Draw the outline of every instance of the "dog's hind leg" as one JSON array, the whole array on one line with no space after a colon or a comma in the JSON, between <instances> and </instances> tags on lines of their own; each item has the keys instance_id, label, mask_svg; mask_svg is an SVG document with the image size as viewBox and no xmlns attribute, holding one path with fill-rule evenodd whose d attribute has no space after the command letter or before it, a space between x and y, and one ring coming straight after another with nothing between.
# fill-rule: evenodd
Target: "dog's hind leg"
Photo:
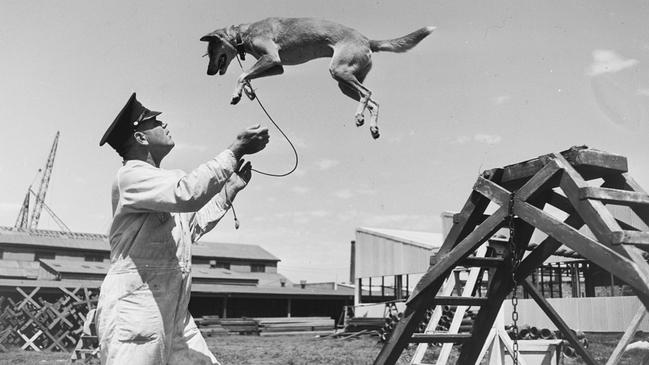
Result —
<instances>
[{"instance_id":1,"label":"dog's hind leg","mask_svg":"<svg viewBox=\"0 0 649 365\"><path fill-rule=\"evenodd\" d=\"M376 103L371 98L372 92L362 84L371 67L371 63L370 52L358 52L364 48L355 45L339 48L334 53L329 70L333 78L338 81L339 87L344 94L353 99L359 102L355 116L357 126L362 126L364 123L364 110L369 107L372 117L372 134L374 138L378 138L378 129L374 112Z\"/></svg>"}]
</instances>

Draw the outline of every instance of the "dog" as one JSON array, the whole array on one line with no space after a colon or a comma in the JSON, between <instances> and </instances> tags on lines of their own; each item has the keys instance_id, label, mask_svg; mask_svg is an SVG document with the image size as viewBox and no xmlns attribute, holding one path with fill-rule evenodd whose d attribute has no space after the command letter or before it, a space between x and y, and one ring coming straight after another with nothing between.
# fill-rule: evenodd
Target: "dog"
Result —
<instances>
[{"instance_id":1,"label":"dog","mask_svg":"<svg viewBox=\"0 0 649 365\"><path fill-rule=\"evenodd\" d=\"M372 66L371 56L374 51L405 52L412 48L437 28L430 26L421 28L405 36L390 40L370 40L356 30L327 20L308 18L280 18L274 17L251 23L219 29L203 36L200 40L208 43L207 55L209 59L207 75L225 74L231 61L238 56L244 60L247 53L257 59L256 63L238 77L230 104L238 104L244 89L250 98L254 100L254 94L249 85L249 80L267 76L282 74L284 70L283 66L301 64L316 58L331 57L329 72L345 95L359 102L355 117L356 126L362 126L365 120L364 113L367 108L370 113L370 130L373 138L379 138L378 117L379 105L372 96L372 91L362 84Z\"/></svg>"}]
</instances>

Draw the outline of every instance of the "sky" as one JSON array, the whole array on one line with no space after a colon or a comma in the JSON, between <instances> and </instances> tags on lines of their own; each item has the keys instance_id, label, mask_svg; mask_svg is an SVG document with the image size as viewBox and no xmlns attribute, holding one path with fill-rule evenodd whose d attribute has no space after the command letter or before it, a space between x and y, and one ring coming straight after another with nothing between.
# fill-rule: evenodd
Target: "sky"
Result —
<instances>
[{"instance_id":1,"label":"sky","mask_svg":"<svg viewBox=\"0 0 649 365\"><path fill-rule=\"evenodd\" d=\"M350 243L358 226L433 232L441 232L440 213L460 210L480 171L583 145L628 157L631 176L649 189L649 26L649 3L642 1L341 1L83 1L2 1L0 5L0 119L2 141L0 148L0 225L13 226L28 186L45 163L56 131L62 133L45 203L75 232L107 233L111 222L110 187L121 160L111 148L97 146L102 134L134 90L144 106L161 111L177 144L161 167L188 171L227 148L238 131L258 122L271 128L271 142L266 150L249 158L255 168L270 172L285 172L293 166L292 150L255 103L244 98L236 107L228 104L240 69L234 62L224 76L207 76L206 44L199 37L227 25L253 22L270 16L323 18L355 28L371 39L393 39L430 24L438 29L407 54L374 53L373 68L364 82L380 105L381 138L373 140L367 127L356 128L354 121L356 102L342 95L329 75L327 58L285 68L285 74L252 81L261 101L295 144L299 154L299 170L285 178L256 175L234 204L242 227L235 231L231 213L202 241L259 244L280 259L279 271L294 281L348 281ZM43 213L39 228L56 229L54 222ZM255 61L249 56L243 66L249 68Z\"/></svg>"}]
</instances>

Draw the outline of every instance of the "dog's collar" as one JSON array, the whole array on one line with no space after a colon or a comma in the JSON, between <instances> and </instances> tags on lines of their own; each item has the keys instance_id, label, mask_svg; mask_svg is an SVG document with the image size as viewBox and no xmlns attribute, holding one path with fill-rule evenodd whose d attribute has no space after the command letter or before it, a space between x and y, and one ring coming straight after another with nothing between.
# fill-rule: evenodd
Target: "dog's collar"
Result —
<instances>
[{"instance_id":1,"label":"dog's collar","mask_svg":"<svg viewBox=\"0 0 649 365\"><path fill-rule=\"evenodd\" d=\"M234 25L233 30L235 34L234 39L234 45L237 52L241 60L245 60L245 50L244 43L241 36L239 26L235 26Z\"/></svg>"}]
</instances>

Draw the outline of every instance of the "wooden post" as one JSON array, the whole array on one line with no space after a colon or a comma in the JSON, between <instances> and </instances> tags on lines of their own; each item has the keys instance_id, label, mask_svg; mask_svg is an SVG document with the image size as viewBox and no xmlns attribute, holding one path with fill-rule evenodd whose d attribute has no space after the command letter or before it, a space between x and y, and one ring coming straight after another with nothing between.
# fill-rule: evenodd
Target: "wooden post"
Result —
<instances>
[{"instance_id":1,"label":"wooden post","mask_svg":"<svg viewBox=\"0 0 649 365\"><path fill-rule=\"evenodd\" d=\"M223 298L223 305L222 314L222 318L227 318L227 309L228 299L228 295L226 294Z\"/></svg>"},{"instance_id":2,"label":"wooden post","mask_svg":"<svg viewBox=\"0 0 649 365\"><path fill-rule=\"evenodd\" d=\"M349 282L351 283L355 283L355 265L356 261L355 248L355 240L351 240L350 245L350 277Z\"/></svg>"},{"instance_id":3,"label":"wooden post","mask_svg":"<svg viewBox=\"0 0 649 365\"><path fill-rule=\"evenodd\" d=\"M287 298L287 317L290 318L291 318L291 310L292 302L291 298Z\"/></svg>"}]
</instances>

